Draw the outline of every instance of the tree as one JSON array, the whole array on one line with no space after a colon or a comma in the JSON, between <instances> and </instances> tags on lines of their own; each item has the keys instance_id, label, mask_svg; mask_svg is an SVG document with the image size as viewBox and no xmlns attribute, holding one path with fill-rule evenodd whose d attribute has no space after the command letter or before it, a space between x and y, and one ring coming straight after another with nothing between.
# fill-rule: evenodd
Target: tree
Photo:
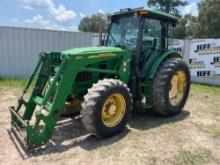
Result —
<instances>
[{"instance_id":1,"label":"tree","mask_svg":"<svg viewBox=\"0 0 220 165\"><path fill-rule=\"evenodd\" d=\"M102 33L106 31L107 25L108 24L107 21L107 14L104 14L98 13L96 14L91 15L93 16L88 17L84 17L80 22L79 26L79 30L83 32L88 32L99 33L99 40L101 44L102 37Z\"/></svg>"},{"instance_id":2,"label":"tree","mask_svg":"<svg viewBox=\"0 0 220 165\"><path fill-rule=\"evenodd\" d=\"M194 16L190 14L187 14L182 17L177 25L174 29L174 38L181 39L183 39L187 37L193 38L197 38L199 31L198 32L199 26L199 25L197 17Z\"/></svg>"},{"instance_id":3,"label":"tree","mask_svg":"<svg viewBox=\"0 0 220 165\"><path fill-rule=\"evenodd\" d=\"M198 28L199 30L199 25L198 18L190 14L188 14L184 16L185 22L186 20L186 26L185 24L186 28L186 36L192 38L197 38L199 32Z\"/></svg>"},{"instance_id":4,"label":"tree","mask_svg":"<svg viewBox=\"0 0 220 165\"><path fill-rule=\"evenodd\" d=\"M179 22L176 26L173 31L173 37L177 39L184 39L186 36L186 20L183 18L181 18Z\"/></svg>"},{"instance_id":5,"label":"tree","mask_svg":"<svg viewBox=\"0 0 220 165\"><path fill-rule=\"evenodd\" d=\"M149 7L155 7L155 8L165 12L167 13L174 14L176 16L180 17L180 16L179 12L178 7L182 6L186 6L188 3L188 2L184 0L185 1L181 0L148 0L148 2L147 3Z\"/></svg>"},{"instance_id":6,"label":"tree","mask_svg":"<svg viewBox=\"0 0 220 165\"><path fill-rule=\"evenodd\" d=\"M198 33L196 37L201 38L220 38L220 11L219 13L220 5L220 1L218 0L203 0L198 4L199 11L198 20L198 24L200 25L198 28Z\"/></svg>"}]
</instances>

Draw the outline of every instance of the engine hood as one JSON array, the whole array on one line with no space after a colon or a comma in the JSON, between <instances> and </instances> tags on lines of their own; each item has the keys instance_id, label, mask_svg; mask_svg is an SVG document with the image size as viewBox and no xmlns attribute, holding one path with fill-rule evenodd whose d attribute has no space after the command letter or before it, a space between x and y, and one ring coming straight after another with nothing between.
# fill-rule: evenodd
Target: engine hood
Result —
<instances>
[{"instance_id":1,"label":"engine hood","mask_svg":"<svg viewBox=\"0 0 220 165\"><path fill-rule=\"evenodd\" d=\"M76 48L68 50L63 51L62 54L63 55L88 55L92 54L107 53L115 53L125 51L120 48L116 47L108 47L102 46L104 47L92 47L80 48Z\"/></svg>"}]
</instances>

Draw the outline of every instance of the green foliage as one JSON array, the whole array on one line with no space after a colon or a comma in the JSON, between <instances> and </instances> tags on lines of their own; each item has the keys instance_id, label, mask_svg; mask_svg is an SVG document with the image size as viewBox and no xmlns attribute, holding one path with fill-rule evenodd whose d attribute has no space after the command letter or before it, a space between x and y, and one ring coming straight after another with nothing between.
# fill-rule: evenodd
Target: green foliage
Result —
<instances>
[{"instance_id":1,"label":"green foliage","mask_svg":"<svg viewBox=\"0 0 220 165\"><path fill-rule=\"evenodd\" d=\"M184 39L185 37L198 38L219 38L220 36L220 23L219 25L220 19L220 14L219 10L220 6L220 1L218 0L202 0L198 5L199 15L196 17L189 14L186 15L181 18L179 23L175 29L174 32L174 36L175 38Z\"/></svg>"},{"instance_id":2,"label":"green foliage","mask_svg":"<svg viewBox=\"0 0 220 165\"><path fill-rule=\"evenodd\" d=\"M184 18L186 21L186 26L185 24L186 28L186 36L189 37L193 38L197 38L199 31L198 32L199 27L199 23L197 17L193 16L189 14L188 14L184 16Z\"/></svg>"},{"instance_id":3,"label":"green foliage","mask_svg":"<svg viewBox=\"0 0 220 165\"><path fill-rule=\"evenodd\" d=\"M186 36L186 20L184 19L180 19L179 23L177 25L174 29L173 33L173 37L177 39L184 39Z\"/></svg>"},{"instance_id":4,"label":"green foliage","mask_svg":"<svg viewBox=\"0 0 220 165\"><path fill-rule=\"evenodd\" d=\"M25 83L26 85L27 79L13 78L0 78L0 88L7 87L19 88L24 87Z\"/></svg>"},{"instance_id":5,"label":"green foliage","mask_svg":"<svg viewBox=\"0 0 220 165\"><path fill-rule=\"evenodd\" d=\"M197 37L199 32L198 33L199 25L197 17L190 15L192 14L187 14L182 17L177 25L174 29L174 38L181 39L183 39L187 37L194 38L196 38Z\"/></svg>"},{"instance_id":6,"label":"green foliage","mask_svg":"<svg viewBox=\"0 0 220 165\"><path fill-rule=\"evenodd\" d=\"M81 21L79 25L79 30L83 32L87 32L100 33L104 32L107 26L107 15L105 14L97 13L99 14L95 14L89 17L88 15L88 17L84 17Z\"/></svg>"},{"instance_id":7,"label":"green foliage","mask_svg":"<svg viewBox=\"0 0 220 165\"><path fill-rule=\"evenodd\" d=\"M78 26L79 31L86 32L99 33L99 44L103 43L102 42L102 32L103 34L106 30L108 25L108 21L107 20L108 14L104 14L98 13L97 14L93 14L92 16L85 17L80 21L79 28Z\"/></svg>"},{"instance_id":8,"label":"green foliage","mask_svg":"<svg viewBox=\"0 0 220 165\"><path fill-rule=\"evenodd\" d=\"M219 10L220 6L220 1L218 0L202 0L198 5L199 11L198 20L199 24L198 33L196 37L201 38L219 38L220 36L220 14Z\"/></svg>"},{"instance_id":9,"label":"green foliage","mask_svg":"<svg viewBox=\"0 0 220 165\"><path fill-rule=\"evenodd\" d=\"M191 91L192 91L196 93L208 94L215 95L220 95L220 87L218 86L203 85L201 84L192 84L191 87Z\"/></svg>"},{"instance_id":10,"label":"green foliage","mask_svg":"<svg viewBox=\"0 0 220 165\"><path fill-rule=\"evenodd\" d=\"M188 14L181 17L179 11L179 7L187 5L189 3L185 0L148 0L147 2L148 6L178 16L180 19L179 23L174 30L174 38L183 39L187 37L194 38L220 38L220 14L219 10L220 6L220 0L201 0L200 4L198 2L198 7L199 13L197 17ZM85 32L93 32L97 33L104 32L107 26L107 16L103 14L95 14L90 17L86 17L82 19L79 26L79 30Z\"/></svg>"},{"instance_id":11,"label":"green foliage","mask_svg":"<svg viewBox=\"0 0 220 165\"><path fill-rule=\"evenodd\" d=\"M155 7L155 8L165 12L168 13L173 14L177 16L180 16L179 12L178 7L182 6L186 6L188 3L188 2L184 0L185 1L181 0L148 0L148 2L147 3L149 7Z\"/></svg>"},{"instance_id":12,"label":"green foliage","mask_svg":"<svg viewBox=\"0 0 220 165\"><path fill-rule=\"evenodd\" d=\"M3 93L1 92L5 90L3 89L15 89L13 88L19 89L24 87L27 81L26 79L14 78L1 78L0 76L0 93Z\"/></svg>"}]
</instances>

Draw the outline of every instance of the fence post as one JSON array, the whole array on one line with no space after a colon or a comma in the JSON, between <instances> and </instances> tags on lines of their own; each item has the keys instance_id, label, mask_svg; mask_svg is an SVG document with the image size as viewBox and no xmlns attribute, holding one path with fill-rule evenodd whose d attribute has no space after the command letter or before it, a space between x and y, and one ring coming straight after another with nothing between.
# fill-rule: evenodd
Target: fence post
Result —
<instances>
[{"instance_id":1,"label":"fence post","mask_svg":"<svg viewBox=\"0 0 220 165\"><path fill-rule=\"evenodd\" d=\"M189 62L190 52L192 40L188 38L187 37L184 41L184 55L183 53L184 57L184 59L188 64Z\"/></svg>"}]
</instances>

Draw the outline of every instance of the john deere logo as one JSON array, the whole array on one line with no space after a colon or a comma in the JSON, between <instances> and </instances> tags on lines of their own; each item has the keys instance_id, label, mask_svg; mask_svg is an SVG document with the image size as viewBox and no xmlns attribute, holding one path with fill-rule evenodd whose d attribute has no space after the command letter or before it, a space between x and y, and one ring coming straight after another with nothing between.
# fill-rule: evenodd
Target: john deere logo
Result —
<instances>
[{"instance_id":1,"label":"john deere logo","mask_svg":"<svg viewBox=\"0 0 220 165\"><path fill-rule=\"evenodd\" d=\"M92 55L88 57L89 59L93 58L97 58L110 57L115 57L116 55L117 54L109 53L101 53L103 54L93 55Z\"/></svg>"}]
</instances>

